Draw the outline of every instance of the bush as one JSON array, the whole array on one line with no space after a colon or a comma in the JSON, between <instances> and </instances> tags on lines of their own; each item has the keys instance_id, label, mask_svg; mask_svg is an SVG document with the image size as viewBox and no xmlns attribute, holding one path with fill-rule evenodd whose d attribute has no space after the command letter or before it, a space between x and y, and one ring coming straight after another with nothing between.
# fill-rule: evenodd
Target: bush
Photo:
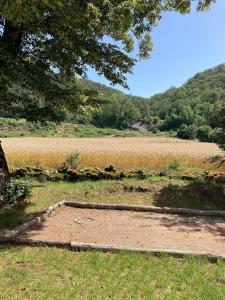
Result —
<instances>
[{"instance_id":1,"label":"bush","mask_svg":"<svg viewBox=\"0 0 225 300\"><path fill-rule=\"evenodd\" d=\"M197 135L197 127L194 125L188 125L190 126L185 125L181 127L177 132L177 137L184 139L195 139Z\"/></svg>"},{"instance_id":2,"label":"bush","mask_svg":"<svg viewBox=\"0 0 225 300\"><path fill-rule=\"evenodd\" d=\"M64 168L69 169L69 168L76 169L79 167L80 163L80 153L76 151L77 152L71 153L67 156L67 157L65 162L63 166Z\"/></svg>"},{"instance_id":3,"label":"bush","mask_svg":"<svg viewBox=\"0 0 225 300\"><path fill-rule=\"evenodd\" d=\"M14 203L17 201L21 201L25 199L30 193L31 192L31 188L29 184L26 182L12 180L7 184L5 189L0 197L0 203L4 205L9 205Z\"/></svg>"},{"instance_id":4,"label":"bush","mask_svg":"<svg viewBox=\"0 0 225 300\"><path fill-rule=\"evenodd\" d=\"M213 131L211 127L207 125L203 125L199 127L197 131L197 137L200 141L205 142L212 141L212 137Z\"/></svg>"},{"instance_id":5,"label":"bush","mask_svg":"<svg viewBox=\"0 0 225 300\"><path fill-rule=\"evenodd\" d=\"M217 143L219 147L223 150L225 150L225 130L221 128L216 128L213 132L212 136L212 140Z\"/></svg>"},{"instance_id":6,"label":"bush","mask_svg":"<svg viewBox=\"0 0 225 300\"><path fill-rule=\"evenodd\" d=\"M181 167L181 160L178 158L174 158L165 168L166 171L175 171L180 169Z\"/></svg>"}]
</instances>

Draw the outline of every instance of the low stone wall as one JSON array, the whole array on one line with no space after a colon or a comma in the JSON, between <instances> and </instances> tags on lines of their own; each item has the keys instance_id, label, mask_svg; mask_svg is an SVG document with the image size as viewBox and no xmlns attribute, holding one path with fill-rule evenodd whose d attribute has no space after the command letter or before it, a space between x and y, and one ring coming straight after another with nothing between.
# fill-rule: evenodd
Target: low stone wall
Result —
<instances>
[{"instance_id":1,"label":"low stone wall","mask_svg":"<svg viewBox=\"0 0 225 300\"><path fill-rule=\"evenodd\" d=\"M25 168L16 169L11 172L11 176L14 178L22 178L29 177L34 178L39 180L60 181L78 182L79 181L91 180L95 181L100 180L121 180L125 178L133 178L144 179L151 175L142 170L130 171L120 171L110 168L106 168L102 170L98 168L88 168L75 170L73 169L55 170L51 171L40 168L35 168L27 167Z\"/></svg>"},{"instance_id":2,"label":"low stone wall","mask_svg":"<svg viewBox=\"0 0 225 300\"><path fill-rule=\"evenodd\" d=\"M179 179L189 181L199 181L199 179L204 181L218 184L225 185L225 172L203 172L197 175L188 173L178 174L171 172L161 171L157 171L147 172L141 169L139 170L123 170L125 171L116 170L113 166L109 166L103 170L98 168L88 168L73 170L75 169L48 170L41 168L25 167L12 170L10 174L12 178L34 178L38 180L61 181L77 182L80 181L91 180L95 181L102 180L121 180L125 178L130 178L145 179L149 177L154 176L167 177L171 179Z\"/></svg>"}]
</instances>

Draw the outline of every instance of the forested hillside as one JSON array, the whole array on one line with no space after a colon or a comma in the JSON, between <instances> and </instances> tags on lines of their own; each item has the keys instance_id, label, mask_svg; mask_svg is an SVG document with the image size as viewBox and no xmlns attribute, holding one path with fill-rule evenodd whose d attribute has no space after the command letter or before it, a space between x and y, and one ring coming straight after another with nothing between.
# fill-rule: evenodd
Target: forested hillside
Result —
<instances>
[{"instance_id":1,"label":"forested hillside","mask_svg":"<svg viewBox=\"0 0 225 300\"><path fill-rule=\"evenodd\" d=\"M197 74L183 85L179 88L172 87L164 93L158 94L149 99L127 95L112 88L86 80L80 80L79 83L83 88L93 89L97 89L101 95L102 103L97 110L95 110L86 118L86 122L89 122L98 127L112 127L120 129L129 128L133 122L142 122L151 132L163 131L168 132L181 138L190 139L197 138L202 141L213 141L218 139L218 128L223 128L223 124L220 124L223 119L223 106L225 102L225 63L216 67Z\"/></svg>"},{"instance_id":2,"label":"forested hillside","mask_svg":"<svg viewBox=\"0 0 225 300\"><path fill-rule=\"evenodd\" d=\"M93 125L99 128L113 128L121 130L129 129L133 123L138 122L144 125L143 128L147 128L151 133L167 132L178 137L186 139L198 139L202 141L215 141L222 145L225 125L225 110L224 106L225 102L225 63L216 67L197 74L182 86L178 88L171 87L170 89L163 93L155 95L148 99L125 94L116 89L89 80L77 79L77 85L82 90L96 90L98 93L98 100L95 105L86 107L75 114L71 113L64 109L56 112L58 120L62 122L76 123L88 125ZM19 110L17 110L17 118L24 117L30 120L30 115L19 114ZM0 111L1 116L11 117L10 112Z\"/></svg>"},{"instance_id":3,"label":"forested hillside","mask_svg":"<svg viewBox=\"0 0 225 300\"><path fill-rule=\"evenodd\" d=\"M131 124L137 121L143 121L143 114L145 110L141 110L142 102L146 107L148 99L131 95L125 94L116 89L88 80L78 80L78 84L80 88L91 90L89 89L97 90L99 94L100 103L97 107L75 117L75 121L83 123L89 123L98 127L107 127L119 129L121 130L129 128Z\"/></svg>"},{"instance_id":4,"label":"forested hillside","mask_svg":"<svg viewBox=\"0 0 225 300\"><path fill-rule=\"evenodd\" d=\"M197 74L186 82L181 88L171 88L164 93L155 95L156 96L151 97L149 104L149 112L150 116L158 116L160 120L158 126L159 130L171 131L169 130L177 131L177 136L184 138L195 138L196 136L202 139L210 140L213 136L213 129L218 127L218 114L221 113L221 108L225 101L225 63L216 67Z\"/></svg>"}]
</instances>

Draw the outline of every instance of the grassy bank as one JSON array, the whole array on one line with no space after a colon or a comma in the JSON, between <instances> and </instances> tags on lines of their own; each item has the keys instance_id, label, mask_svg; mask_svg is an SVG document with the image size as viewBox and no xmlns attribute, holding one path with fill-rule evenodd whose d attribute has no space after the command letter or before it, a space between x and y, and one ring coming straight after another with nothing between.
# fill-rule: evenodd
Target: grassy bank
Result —
<instances>
[{"instance_id":1,"label":"grassy bank","mask_svg":"<svg viewBox=\"0 0 225 300\"><path fill-rule=\"evenodd\" d=\"M68 123L63 123L59 125L55 123L51 122L47 122L44 124L39 123L29 122L24 119L0 118L0 138L13 137L100 137L109 136L124 137L147 136L152 135L148 132L139 132L132 130L119 130L111 128L97 128L92 125L87 125Z\"/></svg>"}]
</instances>

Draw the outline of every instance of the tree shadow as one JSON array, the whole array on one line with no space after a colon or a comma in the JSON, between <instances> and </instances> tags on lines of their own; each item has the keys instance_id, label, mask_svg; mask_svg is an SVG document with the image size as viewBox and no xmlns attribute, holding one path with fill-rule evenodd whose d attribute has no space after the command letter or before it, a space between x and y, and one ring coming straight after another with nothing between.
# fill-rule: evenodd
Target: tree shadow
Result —
<instances>
[{"instance_id":1,"label":"tree shadow","mask_svg":"<svg viewBox=\"0 0 225 300\"><path fill-rule=\"evenodd\" d=\"M159 219L160 225L172 230L176 229L177 231L182 232L190 233L199 232L210 233L214 235L216 239L218 239L224 241L225 239L225 217L220 217L202 216L180 215L165 215Z\"/></svg>"},{"instance_id":2,"label":"tree shadow","mask_svg":"<svg viewBox=\"0 0 225 300\"><path fill-rule=\"evenodd\" d=\"M156 193L153 198L153 205L161 207L177 207L207 210L225 210L225 196L223 193L223 185L213 182L197 180L198 181L192 182L185 186L171 184L164 187ZM164 215L160 220L160 225L164 226L172 230L176 227L176 231L187 232L200 232L202 231L213 234L218 238L218 235L224 242L225 236L225 217L198 216L188 215Z\"/></svg>"},{"instance_id":3,"label":"tree shadow","mask_svg":"<svg viewBox=\"0 0 225 300\"><path fill-rule=\"evenodd\" d=\"M3 241L3 243L1 243L1 236L9 230L11 230L24 223L27 221L32 219L37 216L41 215L44 211L44 210L36 212L29 212L25 211L30 207L35 205L31 202L22 202L15 205L1 208L0 211L0 252L11 251L13 251L15 254L20 252L22 249L21 245L15 245L12 243Z\"/></svg>"},{"instance_id":4,"label":"tree shadow","mask_svg":"<svg viewBox=\"0 0 225 300\"><path fill-rule=\"evenodd\" d=\"M164 207L164 206L171 207L177 207L197 209L210 210L225 210L225 201L224 188L222 184L218 184L214 182L204 181L198 180L185 185L178 185L170 184L167 186L165 186L153 195L153 203L155 206Z\"/></svg>"},{"instance_id":5,"label":"tree shadow","mask_svg":"<svg viewBox=\"0 0 225 300\"><path fill-rule=\"evenodd\" d=\"M30 213L32 212L28 213L26 210L27 208L34 205L33 203L29 202L23 202L16 205L1 208L0 211L0 235L6 231L6 230L10 230L23 223L26 221L31 219L38 215L39 215L43 212Z\"/></svg>"}]
</instances>

